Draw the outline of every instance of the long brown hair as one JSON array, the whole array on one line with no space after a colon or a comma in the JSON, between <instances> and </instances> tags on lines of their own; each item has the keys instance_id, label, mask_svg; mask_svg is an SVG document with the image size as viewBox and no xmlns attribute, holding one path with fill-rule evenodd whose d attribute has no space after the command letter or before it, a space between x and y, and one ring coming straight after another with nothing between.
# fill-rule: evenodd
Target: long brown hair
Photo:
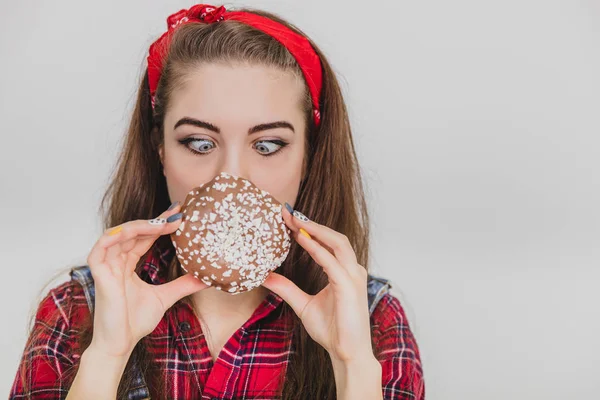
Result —
<instances>
[{"instance_id":1,"label":"long brown hair","mask_svg":"<svg viewBox=\"0 0 600 400\"><path fill-rule=\"evenodd\" d=\"M164 211L170 203L158 151L163 142L163 125L165 113L175 90L184 83L185 76L199 64L215 62L241 62L273 67L302 76L301 70L293 57L283 45L269 35L240 22L230 20L212 24L190 23L182 26L175 32L156 93L155 109L152 111L146 68L141 80L131 120L113 176L101 203L104 227L108 228L131 220L152 218ZM356 254L358 262L368 270L369 260L369 222L362 181L354 146L347 111L336 76L320 49L309 39L321 60L323 72L323 82L321 98L321 125L315 128L312 116L310 95L306 86L304 104L306 115L306 172L294 206L316 222L327 226L347 236ZM312 340L291 308L284 301L280 315L293 321L292 346L287 372L281 381L282 399L336 399L336 389L330 357L324 348ZM323 269L294 241L289 255L277 271L291 280L308 294L316 294L329 283ZM140 366L153 398L164 398L166 391L161 373L154 370L143 340L139 340L119 385L118 399L124 398L130 386L132 377L131 364L134 359ZM92 336L93 322L91 318L79 329L78 341L82 352L89 344ZM272 19L306 36L300 29L272 13L250 8L240 8ZM169 265L169 279L173 279L181 273L176 256ZM155 247L160 251L173 245L167 235L156 240Z\"/></svg>"}]
</instances>

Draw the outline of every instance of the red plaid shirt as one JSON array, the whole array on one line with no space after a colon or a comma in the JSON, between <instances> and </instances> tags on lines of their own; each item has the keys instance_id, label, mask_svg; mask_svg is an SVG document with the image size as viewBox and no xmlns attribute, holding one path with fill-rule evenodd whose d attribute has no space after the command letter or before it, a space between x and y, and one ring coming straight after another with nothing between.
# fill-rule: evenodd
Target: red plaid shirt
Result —
<instances>
[{"instance_id":1,"label":"red plaid shirt","mask_svg":"<svg viewBox=\"0 0 600 400\"><path fill-rule=\"evenodd\" d=\"M271 291L251 317L227 342L214 363L199 323L190 307L180 301L168 310L153 332L144 338L155 363L163 369L169 392L165 396L170 399L276 399L281 397L281 387L276 386L277 378L285 372L290 352L290 340L291 324L278 313L283 299ZM93 288L93 282L88 282L87 292L72 274L72 279L52 289L39 305L33 329L42 331L41 339L33 343L28 339L10 394L10 399L26 398L29 394L35 399L64 399L68 392L68 383L62 378L66 370L77 367L81 351L74 341L80 320L90 314L86 297ZM424 400L425 392L419 350L400 302L388 292L382 296L371 314L372 333L374 341L386 349L375 355L382 366L382 391L384 399ZM164 267L173 253L168 251L156 258L150 251L138 275L147 282L157 284L165 282ZM128 393L130 399L143 399L148 395L143 389ZM25 372L29 388L26 392L20 381L21 372ZM24 371L24 358L31 358L32 368Z\"/></svg>"}]
</instances>

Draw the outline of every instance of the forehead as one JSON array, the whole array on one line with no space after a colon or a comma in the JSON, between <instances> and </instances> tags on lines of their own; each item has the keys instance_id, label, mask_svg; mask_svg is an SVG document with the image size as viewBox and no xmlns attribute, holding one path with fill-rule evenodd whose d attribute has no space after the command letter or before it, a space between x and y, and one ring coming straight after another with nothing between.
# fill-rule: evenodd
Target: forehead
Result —
<instances>
[{"instance_id":1,"label":"forehead","mask_svg":"<svg viewBox=\"0 0 600 400\"><path fill-rule=\"evenodd\" d=\"M290 71L283 71L276 68L256 65L211 63L197 67L187 73L180 88L176 89L172 96L166 118L167 124L185 115L205 118L216 124L232 124L236 122L245 125L283 119L303 120L302 106L305 87L302 77L298 77Z\"/></svg>"}]
</instances>

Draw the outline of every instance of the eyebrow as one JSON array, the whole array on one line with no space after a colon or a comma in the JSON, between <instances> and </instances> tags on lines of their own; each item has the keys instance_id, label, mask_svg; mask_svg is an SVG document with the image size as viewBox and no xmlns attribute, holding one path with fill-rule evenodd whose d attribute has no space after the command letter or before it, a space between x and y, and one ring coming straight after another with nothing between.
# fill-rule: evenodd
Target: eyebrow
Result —
<instances>
[{"instance_id":1,"label":"eyebrow","mask_svg":"<svg viewBox=\"0 0 600 400\"><path fill-rule=\"evenodd\" d=\"M175 123L173 130L182 125L190 125L198 127L207 129L216 133L220 135L220 129L216 126L208 122L189 117L184 117ZM295 134L295 130L292 124L286 121L276 121L272 122L260 124L253 127L248 130L248 135L267 130L271 129L282 128L289 128Z\"/></svg>"}]
</instances>

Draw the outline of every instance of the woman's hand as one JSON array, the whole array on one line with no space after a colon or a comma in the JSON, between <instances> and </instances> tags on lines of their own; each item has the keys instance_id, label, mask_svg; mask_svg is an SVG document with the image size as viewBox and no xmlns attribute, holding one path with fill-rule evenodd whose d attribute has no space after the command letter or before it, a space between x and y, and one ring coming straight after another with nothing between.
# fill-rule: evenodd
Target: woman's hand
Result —
<instances>
[{"instance_id":1,"label":"woman's hand","mask_svg":"<svg viewBox=\"0 0 600 400\"><path fill-rule=\"evenodd\" d=\"M286 208L283 212L283 218L286 224L292 231L292 235L296 240L324 270L328 277L329 284L316 295L307 294L291 281L280 274L272 272L262 285L283 298L300 318L307 332L313 339L327 350L333 362L341 364L374 359L371 343L370 315L368 311L367 272L365 268L357 263L356 255L346 236L325 226L313 222L297 211L292 214Z\"/></svg>"},{"instance_id":2,"label":"woman's hand","mask_svg":"<svg viewBox=\"0 0 600 400\"><path fill-rule=\"evenodd\" d=\"M151 220L133 220L107 230L98 240L92 249L87 259L95 283L95 304L93 334L90 348L105 355L117 357L127 357L141 338L153 331L167 309L180 299L208 286L189 273L165 284L153 285L144 282L135 271L138 262L160 236L174 232L181 223L180 204ZM168 222L170 215L175 218Z\"/></svg>"}]
</instances>

